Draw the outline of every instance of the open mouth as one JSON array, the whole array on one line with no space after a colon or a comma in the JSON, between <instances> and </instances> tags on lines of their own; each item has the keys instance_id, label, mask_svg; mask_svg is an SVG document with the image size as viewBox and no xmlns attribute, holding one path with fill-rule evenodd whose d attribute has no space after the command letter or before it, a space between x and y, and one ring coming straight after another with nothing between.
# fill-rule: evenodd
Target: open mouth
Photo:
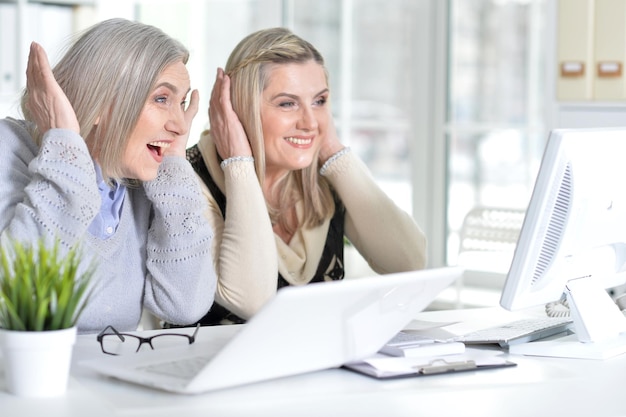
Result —
<instances>
[{"instance_id":1,"label":"open mouth","mask_svg":"<svg viewBox=\"0 0 626 417\"><path fill-rule=\"evenodd\" d=\"M151 152L152 152L161 157L163 156L164 149L166 149L170 147L170 143L169 142L159 141L155 141L157 142L152 142L147 144L147 146Z\"/></svg>"}]
</instances>

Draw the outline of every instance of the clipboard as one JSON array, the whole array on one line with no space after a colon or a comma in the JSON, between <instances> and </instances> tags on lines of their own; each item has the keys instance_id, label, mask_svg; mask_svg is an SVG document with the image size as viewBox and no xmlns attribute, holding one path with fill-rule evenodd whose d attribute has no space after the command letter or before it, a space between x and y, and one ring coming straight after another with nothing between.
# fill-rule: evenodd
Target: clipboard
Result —
<instances>
[{"instance_id":1,"label":"clipboard","mask_svg":"<svg viewBox=\"0 0 626 417\"><path fill-rule=\"evenodd\" d=\"M389 379L430 376L472 371L478 371L517 366L516 363L497 357L472 359L463 357L437 358L431 358L426 361L415 364L410 364L405 361L401 363L402 358L382 358L377 356L363 361L344 364L342 368L352 371L377 379ZM391 366L377 365L377 363L384 363L386 360ZM400 366L394 366L394 360ZM376 362L379 357L382 360Z\"/></svg>"}]
</instances>

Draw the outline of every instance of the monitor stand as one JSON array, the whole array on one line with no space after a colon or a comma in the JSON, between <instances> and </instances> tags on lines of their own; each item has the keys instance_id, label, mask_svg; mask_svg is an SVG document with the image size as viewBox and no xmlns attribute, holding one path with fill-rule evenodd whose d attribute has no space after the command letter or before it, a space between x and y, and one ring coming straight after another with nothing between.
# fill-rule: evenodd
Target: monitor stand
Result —
<instances>
[{"instance_id":1,"label":"monitor stand","mask_svg":"<svg viewBox=\"0 0 626 417\"><path fill-rule=\"evenodd\" d=\"M509 353L536 356L540 356L602 360L626 353L626 318L604 288L597 285L597 281L589 277L585 277L569 281L565 290L574 326L574 334L510 346Z\"/></svg>"}]
</instances>

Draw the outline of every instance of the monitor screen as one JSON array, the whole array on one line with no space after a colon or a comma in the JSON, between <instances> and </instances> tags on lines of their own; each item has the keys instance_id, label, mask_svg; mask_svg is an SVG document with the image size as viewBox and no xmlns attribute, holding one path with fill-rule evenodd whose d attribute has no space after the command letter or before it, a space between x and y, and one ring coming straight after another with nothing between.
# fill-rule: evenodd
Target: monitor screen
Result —
<instances>
[{"instance_id":1,"label":"monitor screen","mask_svg":"<svg viewBox=\"0 0 626 417\"><path fill-rule=\"evenodd\" d=\"M567 341L535 342L514 349L521 353L536 351L543 356L585 357L602 359L626 351L626 338L622 341L622 332L626 331L626 319L605 289L626 283L626 128L601 129L565 129L552 131L548 140L501 297L501 305L508 310L518 310L558 300L564 293L567 297L575 334L567 337Z\"/></svg>"}]
</instances>

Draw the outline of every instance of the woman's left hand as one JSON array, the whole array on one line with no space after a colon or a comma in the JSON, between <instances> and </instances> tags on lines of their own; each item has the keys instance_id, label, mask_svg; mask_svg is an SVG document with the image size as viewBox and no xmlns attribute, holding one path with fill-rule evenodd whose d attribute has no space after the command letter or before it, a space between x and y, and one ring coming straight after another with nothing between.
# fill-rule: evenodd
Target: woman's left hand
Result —
<instances>
[{"instance_id":1,"label":"woman's left hand","mask_svg":"<svg viewBox=\"0 0 626 417\"><path fill-rule=\"evenodd\" d=\"M185 134L178 136L174 142L170 146L170 147L164 150L164 156L180 156L185 157L187 145L191 129L193 119L197 114L199 106L199 91L195 89L191 92L189 104L184 112L184 120L186 127Z\"/></svg>"},{"instance_id":2,"label":"woman's left hand","mask_svg":"<svg viewBox=\"0 0 626 417\"><path fill-rule=\"evenodd\" d=\"M324 132L320 132L323 138L319 153L319 160L320 166L324 164L331 156L338 152L345 147L339 140L332 116L333 115L329 115L329 119L327 126L327 130Z\"/></svg>"}]
</instances>

